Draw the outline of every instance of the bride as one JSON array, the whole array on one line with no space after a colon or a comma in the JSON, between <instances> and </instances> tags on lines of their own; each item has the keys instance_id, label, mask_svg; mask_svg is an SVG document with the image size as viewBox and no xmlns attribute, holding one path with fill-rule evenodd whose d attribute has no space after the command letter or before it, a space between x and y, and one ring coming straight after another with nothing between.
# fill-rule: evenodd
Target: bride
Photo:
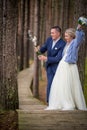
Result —
<instances>
[{"instance_id":1,"label":"bride","mask_svg":"<svg viewBox=\"0 0 87 130\"><path fill-rule=\"evenodd\" d=\"M62 60L60 62L57 68L56 73L53 80L51 87L51 89L49 99L49 104L47 108L44 110L57 110L55 109L64 110L73 110L75 109L86 110L86 105L82 89L81 82L80 82L78 70L76 62L77 62L78 55L78 51L79 47L83 41L84 39L84 32L82 30L82 26L78 24L78 26L76 32L75 31L73 28L70 28L65 31L65 39L67 43L64 49L63 54Z\"/></svg>"}]
</instances>

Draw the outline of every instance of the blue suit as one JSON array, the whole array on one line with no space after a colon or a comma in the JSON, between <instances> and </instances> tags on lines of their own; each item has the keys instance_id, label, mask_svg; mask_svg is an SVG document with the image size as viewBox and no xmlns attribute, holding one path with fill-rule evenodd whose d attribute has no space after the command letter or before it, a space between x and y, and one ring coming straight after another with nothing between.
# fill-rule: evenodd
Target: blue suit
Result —
<instances>
[{"instance_id":1,"label":"blue suit","mask_svg":"<svg viewBox=\"0 0 87 130\"><path fill-rule=\"evenodd\" d=\"M60 38L58 42L57 42L53 48L52 49L52 45L53 41L51 37L50 36L41 48L40 47L40 52L43 53L47 51L47 59L46 64L47 78L48 81L47 86L47 103L49 99L49 97L50 89L52 81L56 71L58 64L62 57L62 53L65 45L66 44L63 40L63 39Z\"/></svg>"}]
</instances>

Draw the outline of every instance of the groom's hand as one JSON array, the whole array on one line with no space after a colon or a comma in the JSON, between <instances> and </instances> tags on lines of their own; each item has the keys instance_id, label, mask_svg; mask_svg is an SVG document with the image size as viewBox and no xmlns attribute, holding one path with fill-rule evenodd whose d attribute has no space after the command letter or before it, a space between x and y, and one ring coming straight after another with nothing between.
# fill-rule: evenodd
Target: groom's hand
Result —
<instances>
[{"instance_id":1,"label":"groom's hand","mask_svg":"<svg viewBox=\"0 0 87 130\"><path fill-rule=\"evenodd\" d=\"M47 61L47 57L43 55L39 55L38 58L38 59L43 61Z\"/></svg>"},{"instance_id":2,"label":"groom's hand","mask_svg":"<svg viewBox=\"0 0 87 130\"><path fill-rule=\"evenodd\" d=\"M37 52L39 51L40 47L41 46L36 46L38 47L34 47L34 51Z\"/></svg>"}]
</instances>

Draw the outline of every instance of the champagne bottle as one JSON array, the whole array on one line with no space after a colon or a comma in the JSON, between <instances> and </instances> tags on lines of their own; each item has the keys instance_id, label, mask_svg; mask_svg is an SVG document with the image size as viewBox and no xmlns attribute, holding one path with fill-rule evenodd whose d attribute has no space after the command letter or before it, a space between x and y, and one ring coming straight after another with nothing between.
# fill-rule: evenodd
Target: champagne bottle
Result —
<instances>
[{"instance_id":1,"label":"champagne bottle","mask_svg":"<svg viewBox=\"0 0 87 130\"><path fill-rule=\"evenodd\" d=\"M36 53L37 55L41 55L41 52L38 50Z\"/></svg>"},{"instance_id":2,"label":"champagne bottle","mask_svg":"<svg viewBox=\"0 0 87 130\"><path fill-rule=\"evenodd\" d=\"M78 22L80 25L84 25L87 26L87 19L84 17L79 17Z\"/></svg>"},{"instance_id":3,"label":"champagne bottle","mask_svg":"<svg viewBox=\"0 0 87 130\"><path fill-rule=\"evenodd\" d=\"M42 54L39 49L36 53L38 55L42 55ZM34 44L35 47L37 47L37 44Z\"/></svg>"}]
</instances>

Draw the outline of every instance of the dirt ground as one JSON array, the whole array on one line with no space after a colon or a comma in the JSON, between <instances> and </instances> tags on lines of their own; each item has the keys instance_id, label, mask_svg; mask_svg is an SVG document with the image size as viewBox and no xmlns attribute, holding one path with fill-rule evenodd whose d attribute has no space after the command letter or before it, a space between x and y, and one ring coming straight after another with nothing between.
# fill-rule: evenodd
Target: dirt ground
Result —
<instances>
[{"instance_id":1,"label":"dirt ground","mask_svg":"<svg viewBox=\"0 0 87 130\"><path fill-rule=\"evenodd\" d=\"M18 115L16 111L0 111L0 130L18 130Z\"/></svg>"}]
</instances>

